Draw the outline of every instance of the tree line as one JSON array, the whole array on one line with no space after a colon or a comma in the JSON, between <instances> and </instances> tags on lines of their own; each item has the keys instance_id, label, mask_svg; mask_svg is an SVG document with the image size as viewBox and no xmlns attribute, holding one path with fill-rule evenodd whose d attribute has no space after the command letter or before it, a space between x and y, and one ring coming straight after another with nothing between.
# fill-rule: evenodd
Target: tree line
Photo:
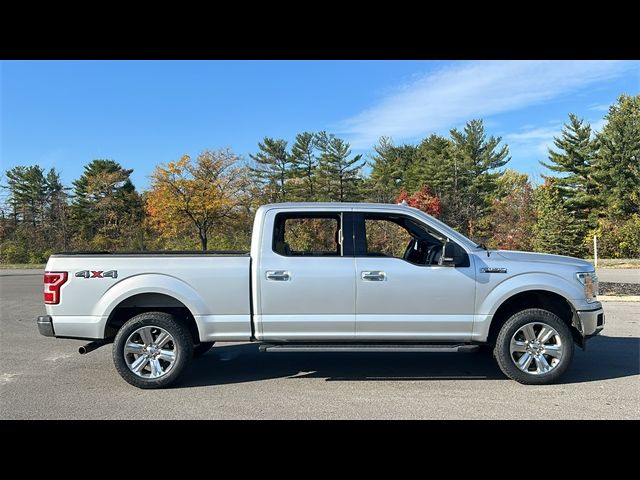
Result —
<instances>
[{"instance_id":1,"label":"tree line","mask_svg":"<svg viewBox=\"0 0 640 480\"><path fill-rule=\"evenodd\" d=\"M435 216L465 234L490 247L539 251L584 257L590 255L593 235L598 235L600 256L616 258L640 257L640 96L621 95L605 116L605 125L596 133L587 122L571 113L542 164L551 172L541 185L534 185L528 175L507 168L511 159L508 145L499 137L488 135L482 120L471 120L461 129L451 129L448 136L432 134L418 143L396 145L389 137L382 137L367 158L352 154L348 141L326 132L301 132L290 145L287 140L265 137L247 161L228 149L206 150L195 158L187 157L154 167L149 188L140 193L131 182L131 170L110 159L95 159L85 166L81 176L65 187L56 168L46 171L37 165L15 167L6 171L0 183L5 194L0 210L0 262L5 263L43 263L52 252L74 250L247 249L250 243L251 223L255 209L263 203L291 201L364 201L390 203L404 201Z\"/></svg>"}]
</instances>

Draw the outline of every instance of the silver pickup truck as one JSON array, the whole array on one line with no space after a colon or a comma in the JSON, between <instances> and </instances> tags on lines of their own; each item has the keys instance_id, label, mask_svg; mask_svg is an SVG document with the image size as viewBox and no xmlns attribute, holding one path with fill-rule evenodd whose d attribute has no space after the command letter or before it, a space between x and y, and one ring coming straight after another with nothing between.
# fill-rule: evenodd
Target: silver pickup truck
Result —
<instances>
[{"instance_id":1,"label":"silver pickup truck","mask_svg":"<svg viewBox=\"0 0 640 480\"><path fill-rule=\"evenodd\" d=\"M522 384L546 384L557 380L570 365L576 343L583 348L587 339L603 330L605 319L602 306L596 299L598 283L593 266L584 260L563 256L485 249L429 215L404 205L332 203L265 204L256 212L250 252L207 252L75 253L51 255L44 276L44 297L47 315L37 318L38 331L45 336L91 340L79 349L82 354L111 342L116 370L128 383L141 388L167 387L180 376L192 359L208 351L215 342L259 342L261 352L321 351L326 352L451 352L490 348L504 374Z\"/></svg>"}]
</instances>

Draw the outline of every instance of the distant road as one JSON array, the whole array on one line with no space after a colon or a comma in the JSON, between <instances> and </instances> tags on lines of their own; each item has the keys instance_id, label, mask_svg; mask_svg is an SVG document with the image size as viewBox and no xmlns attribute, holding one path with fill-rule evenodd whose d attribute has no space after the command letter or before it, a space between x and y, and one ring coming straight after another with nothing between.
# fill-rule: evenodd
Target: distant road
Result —
<instances>
[{"instance_id":1,"label":"distant road","mask_svg":"<svg viewBox=\"0 0 640 480\"><path fill-rule=\"evenodd\" d=\"M629 283L640 284L640 269L598 269L597 272L600 281L604 282L623 283Z\"/></svg>"}]
</instances>

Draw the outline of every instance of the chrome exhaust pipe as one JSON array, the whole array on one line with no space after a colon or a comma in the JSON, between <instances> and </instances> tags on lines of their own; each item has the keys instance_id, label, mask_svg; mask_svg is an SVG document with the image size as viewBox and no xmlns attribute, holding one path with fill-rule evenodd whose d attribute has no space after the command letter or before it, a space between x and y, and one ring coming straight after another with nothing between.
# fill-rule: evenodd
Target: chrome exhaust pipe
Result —
<instances>
[{"instance_id":1,"label":"chrome exhaust pipe","mask_svg":"<svg viewBox=\"0 0 640 480\"><path fill-rule=\"evenodd\" d=\"M89 353L94 350L106 344L106 342L102 340L98 340L86 344L80 347L79 346L78 352L82 355Z\"/></svg>"}]
</instances>

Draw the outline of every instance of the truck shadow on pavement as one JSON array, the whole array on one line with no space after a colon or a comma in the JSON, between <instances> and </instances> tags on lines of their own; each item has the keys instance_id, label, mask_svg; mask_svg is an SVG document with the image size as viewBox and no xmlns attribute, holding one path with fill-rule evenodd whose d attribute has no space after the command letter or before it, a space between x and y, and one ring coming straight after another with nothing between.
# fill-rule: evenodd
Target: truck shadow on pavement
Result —
<instances>
[{"instance_id":1,"label":"truck shadow on pavement","mask_svg":"<svg viewBox=\"0 0 640 480\"><path fill-rule=\"evenodd\" d=\"M485 352L471 353L267 353L258 353L258 345L242 344L217 346L204 356L194 361L175 388L242 383L273 379L323 379L327 381L409 381L476 380L507 380L490 354ZM571 384L605 380L640 375L640 337L611 337L601 336L590 340L586 352L576 347L573 363L559 383Z\"/></svg>"}]
</instances>

